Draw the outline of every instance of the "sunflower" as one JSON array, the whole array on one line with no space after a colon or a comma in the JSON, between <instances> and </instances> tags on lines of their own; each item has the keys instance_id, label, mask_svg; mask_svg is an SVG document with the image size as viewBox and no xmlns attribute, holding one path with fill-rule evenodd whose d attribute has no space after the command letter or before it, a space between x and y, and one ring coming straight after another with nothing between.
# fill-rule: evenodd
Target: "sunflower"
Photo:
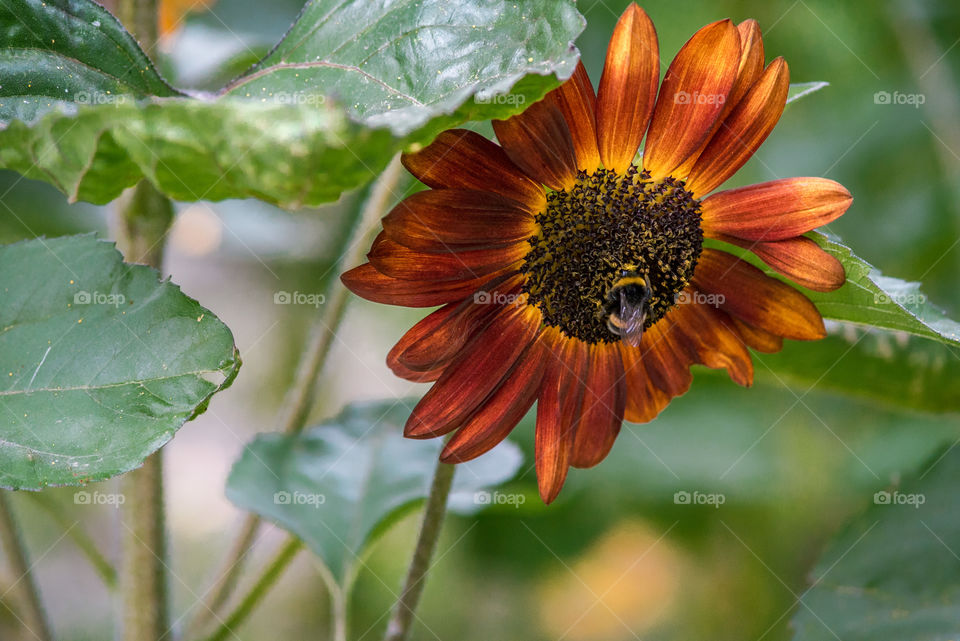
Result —
<instances>
[{"instance_id":1,"label":"sunflower","mask_svg":"<svg viewBox=\"0 0 960 641\"><path fill-rule=\"evenodd\" d=\"M608 454L624 420L646 423L692 384L691 364L725 369L734 382L749 387L754 372L749 351L778 352L784 339L815 340L826 335L820 312L802 292L744 260L746 250L794 283L817 292L835 290L845 282L843 265L803 234L840 216L853 200L844 186L822 178L789 178L713 193L750 158L772 130L785 107L789 85L788 64L779 57L766 66L758 23L723 20L702 27L677 53L657 91L660 64L656 31L645 11L632 3L615 26L596 93L581 63L566 82L517 116L492 123L499 145L470 130L446 130L431 145L403 156L404 167L431 189L409 196L387 215L365 263L341 276L350 291L375 302L413 307L439 307L411 328L389 353L387 363L398 376L414 381L435 382L413 411L404 430L409 438L429 438L453 433L440 457L450 463L476 458L504 439L536 401L535 458L540 495L547 504L556 498L570 467L595 466ZM623 331L623 312L629 313L633 328Z\"/></svg>"}]
</instances>

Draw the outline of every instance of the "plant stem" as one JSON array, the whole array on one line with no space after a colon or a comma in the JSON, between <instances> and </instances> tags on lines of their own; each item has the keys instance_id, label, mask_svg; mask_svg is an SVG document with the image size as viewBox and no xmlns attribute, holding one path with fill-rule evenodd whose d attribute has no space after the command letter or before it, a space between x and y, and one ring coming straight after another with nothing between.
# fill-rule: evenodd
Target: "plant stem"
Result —
<instances>
[{"instance_id":1,"label":"plant stem","mask_svg":"<svg viewBox=\"0 0 960 641\"><path fill-rule=\"evenodd\" d=\"M237 607L206 641L222 641L247 618L261 598L280 577L286 567L301 549L302 545L301 541L291 536L268 565L264 572Z\"/></svg>"},{"instance_id":2,"label":"plant stem","mask_svg":"<svg viewBox=\"0 0 960 641\"><path fill-rule=\"evenodd\" d=\"M14 586L19 593L23 617L22 623L32 635L41 641L49 641L53 638L41 603L39 594L15 520L11 508L6 490L0 490L0 541L14 576Z\"/></svg>"},{"instance_id":3,"label":"plant stem","mask_svg":"<svg viewBox=\"0 0 960 641\"><path fill-rule=\"evenodd\" d=\"M332 283L323 311L311 328L307 347L298 366L293 384L285 398L278 421L278 430L287 433L295 433L303 429L313 403L317 379L323 368L349 300L349 292L336 278ZM380 220L395 196L395 189L403 172L397 156L388 166L368 191L368 196L350 234L346 251L337 263L337 274L360 263ZM209 592L210 596L194 617L189 629L195 632L209 621L212 615L221 609L234 591L245 564L247 553L255 541L261 522L259 517L251 514L246 517L241 527L240 533L217 574L218 578Z\"/></svg>"},{"instance_id":4,"label":"plant stem","mask_svg":"<svg viewBox=\"0 0 960 641\"><path fill-rule=\"evenodd\" d=\"M86 557L109 590L114 591L117 587L117 571L108 559L101 553L93 539L78 525L70 519L60 507L49 495L42 492L30 492L25 495L37 504L62 529Z\"/></svg>"},{"instance_id":5,"label":"plant stem","mask_svg":"<svg viewBox=\"0 0 960 641\"><path fill-rule=\"evenodd\" d=\"M120 479L120 491L126 500L121 511L123 561L120 582L123 597L122 624L124 641L155 641L165 635L169 629L168 621L166 561L167 557L165 528L162 451L158 451L146 459L141 468L129 472ZM117 216L117 243L128 262L141 262L161 270L165 235L173 219L173 203L147 181L142 181L118 199Z\"/></svg>"},{"instance_id":6,"label":"plant stem","mask_svg":"<svg viewBox=\"0 0 960 641\"><path fill-rule=\"evenodd\" d=\"M456 466L438 461L426 505L420 531L415 549L402 591L397 601L386 632L385 641L404 641L408 638L414 615L425 585L425 580L430 568L430 563L436 548L446 512L447 503Z\"/></svg>"}]
</instances>

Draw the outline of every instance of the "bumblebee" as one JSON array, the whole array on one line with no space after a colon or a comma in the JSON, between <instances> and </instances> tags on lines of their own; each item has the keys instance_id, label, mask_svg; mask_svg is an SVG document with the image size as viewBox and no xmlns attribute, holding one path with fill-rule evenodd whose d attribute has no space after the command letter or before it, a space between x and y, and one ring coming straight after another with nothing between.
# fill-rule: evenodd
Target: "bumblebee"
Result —
<instances>
[{"instance_id":1,"label":"bumblebee","mask_svg":"<svg viewBox=\"0 0 960 641\"><path fill-rule=\"evenodd\" d=\"M639 347L648 310L648 304L652 294L647 278L628 265L624 268L619 277L612 285L607 295L605 310L607 317L607 326L610 332L620 337L627 344L634 347Z\"/></svg>"}]
</instances>

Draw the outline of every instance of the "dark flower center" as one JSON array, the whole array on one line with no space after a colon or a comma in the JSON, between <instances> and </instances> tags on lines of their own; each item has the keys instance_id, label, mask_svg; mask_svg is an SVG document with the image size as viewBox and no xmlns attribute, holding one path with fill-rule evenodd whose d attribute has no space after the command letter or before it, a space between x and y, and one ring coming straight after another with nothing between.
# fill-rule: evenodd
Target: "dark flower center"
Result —
<instances>
[{"instance_id":1,"label":"dark flower center","mask_svg":"<svg viewBox=\"0 0 960 641\"><path fill-rule=\"evenodd\" d=\"M529 301L540 309L545 324L559 328L568 336L592 343L608 343L621 339L607 328L607 297L615 283L627 273L636 273L646 280L651 290L645 323L647 328L664 316L691 278L702 249L700 204L684 186L684 182L670 177L654 182L648 173L632 166L623 174L603 169L591 174L581 171L572 189L548 193L546 210L536 217L540 232L529 239L531 247L521 271L528 276L524 288Z\"/></svg>"}]
</instances>

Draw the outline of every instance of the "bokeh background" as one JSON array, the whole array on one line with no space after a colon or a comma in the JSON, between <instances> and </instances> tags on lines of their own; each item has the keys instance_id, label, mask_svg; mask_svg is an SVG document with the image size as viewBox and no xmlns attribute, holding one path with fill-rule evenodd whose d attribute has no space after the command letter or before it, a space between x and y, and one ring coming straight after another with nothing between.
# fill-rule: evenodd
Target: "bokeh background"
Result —
<instances>
[{"instance_id":1,"label":"bokeh background","mask_svg":"<svg viewBox=\"0 0 960 641\"><path fill-rule=\"evenodd\" d=\"M960 437L960 419L897 409L897 403L845 396L818 385L777 375L789 354L757 356L757 384L745 391L714 372L698 369L693 387L650 425L626 425L609 459L593 470L573 471L560 498L547 509L537 501L529 420L510 436L527 452L530 465L506 490L526 495L523 506L497 505L471 518L449 518L414 635L418 639L565 641L789 639L789 622L813 564L832 535L871 504L873 494L921 465L936 450ZM960 313L960 7L955 0L684 0L651 0L642 4L656 23L665 65L694 30L712 20L757 18L763 30L767 57L785 56L794 82L827 80L831 86L788 107L776 131L731 185L797 175L825 176L845 184L856 197L852 209L829 229L886 274L923 282L927 295L956 318ZM346 237L348 201L318 210L287 212L253 201L181 204L166 256L168 275L232 328L245 363L234 387L214 398L207 413L183 427L166 451L174 619L192 613L243 515L224 498L224 483L231 464L254 433L271 430L316 308L273 304L275 291L325 293ZM158 53L161 70L176 86L209 90L240 72L280 38L302 5L295 0L220 0L189 15L166 36ZM31 496L17 495L16 505L59 638L69 641L110 639L114 600L78 554L74 529L68 535ZM352 400L417 396L425 388L397 380L383 364L387 349L423 312L382 307L353 298L323 378L315 419L330 416ZM84 232L110 233L110 208L68 203L50 186L0 172L0 242ZM235 639L326 639L328 604L322 581L307 552L302 554ZM417 529L413 514L379 542L365 561L351 598L351 640L381 639L387 611L399 586ZM86 530L110 558L117 558L116 510L108 506L74 506L72 489L49 491L61 518ZM598 81L610 32L625 1L586 0L578 4L589 24L577 43L591 77ZM673 495L682 491L723 494L720 507L676 504ZM253 569L269 556L283 533L266 528L253 554ZM923 104L884 104L876 92L922 97ZM13 634L17 622L0 609L0 638Z\"/></svg>"}]
</instances>

